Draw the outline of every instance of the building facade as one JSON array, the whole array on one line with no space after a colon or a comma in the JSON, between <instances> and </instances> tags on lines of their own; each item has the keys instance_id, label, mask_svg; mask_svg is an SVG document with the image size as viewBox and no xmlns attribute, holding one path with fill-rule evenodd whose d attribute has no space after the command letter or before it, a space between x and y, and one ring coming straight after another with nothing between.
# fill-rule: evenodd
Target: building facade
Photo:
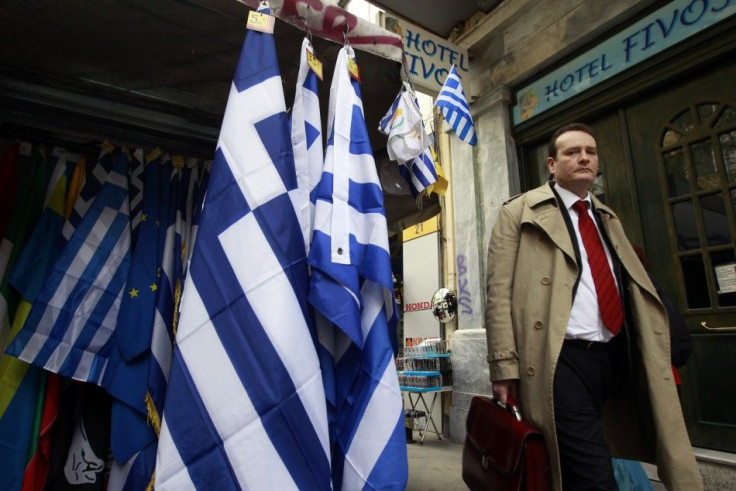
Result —
<instances>
[{"instance_id":1,"label":"building facade","mask_svg":"<svg viewBox=\"0 0 736 491\"><path fill-rule=\"evenodd\" d=\"M466 275L459 293L467 294L471 308L459 309L458 330L453 336L455 388L450 416L452 439L463 440L465 416L472 394L490 392L485 358L486 351L483 316L486 248L499 209L507 198L547 181L546 148L550 134L560 125L579 120L596 130L602 169L593 191L617 211L632 242L645 250L651 273L678 304L693 335L694 352L681 374L683 380L681 398L689 432L709 488L734 485L736 442L736 324L736 63L736 3L729 0L617 0L505 1L478 22L466 28L454 42L470 50L472 108L480 143L474 150L453 139L452 150L456 260Z\"/></svg>"}]
</instances>

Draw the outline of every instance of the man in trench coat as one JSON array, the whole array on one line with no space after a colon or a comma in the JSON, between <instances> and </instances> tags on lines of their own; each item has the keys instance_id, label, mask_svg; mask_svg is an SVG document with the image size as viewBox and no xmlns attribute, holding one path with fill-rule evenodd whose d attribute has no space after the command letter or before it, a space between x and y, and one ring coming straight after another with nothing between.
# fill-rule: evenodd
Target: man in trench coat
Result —
<instances>
[{"instance_id":1,"label":"man in trench coat","mask_svg":"<svg viewBox=\"0 0 736 491\"><path fill-rule=\"evenodd\" d=\"M695 491L703 487L684 423L670 364L669 328L666 311L614 212L588 192L598 172L597 146L591 128L577 123L559 129L551 139L547 163L554 180L504 203L492 232L488 255L486 321L490 374L495 397L505 403L508 394L515 395L525 420L541 429L548 447L554 489L616 489L610 462L611 456L657 463L659 476L668 489ZM588 201L613 275L623 321L616 335L604 324L598 306L595 283L591 276L586 246L576 228L580 224L578 208L572 205L580 198Z\"/></svg>"}]
</instances>

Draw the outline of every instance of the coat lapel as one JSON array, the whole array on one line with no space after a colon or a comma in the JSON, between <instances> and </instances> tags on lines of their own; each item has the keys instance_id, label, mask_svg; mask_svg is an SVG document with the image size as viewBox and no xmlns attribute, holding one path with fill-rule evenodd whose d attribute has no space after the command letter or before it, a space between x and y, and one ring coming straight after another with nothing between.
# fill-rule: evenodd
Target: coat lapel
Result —
<instances>
[{"instance_id":1,"label":"coat lapel","mask_svg":"<svg viewBox=\"0 0 736 491\"><path fill-rule=\"evenodd\" d=\"M531 191L527 194L528 216L522 216L522 222L528 222L541 229L545 232L552 242L575 262L575 251L563 216L553 192L548 184L542 186Z\"/></svg>"}]
</instances>

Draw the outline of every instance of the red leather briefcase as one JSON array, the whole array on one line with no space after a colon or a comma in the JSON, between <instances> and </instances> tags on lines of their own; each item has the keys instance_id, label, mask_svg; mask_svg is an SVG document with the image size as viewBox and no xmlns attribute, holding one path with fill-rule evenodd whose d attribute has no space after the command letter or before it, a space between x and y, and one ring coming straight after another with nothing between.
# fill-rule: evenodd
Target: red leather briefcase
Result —
<instances>
[{"instance_id":1,"label":"red leather briefcase","mask_svg":"<svg viewBox=\"0 0 736 491\"><path fill-rule=\"evenodd\" d=\"M462 461L462 478L471 490L495 490L510 491L523 490L544 491L552 489L548 454L542 435L536 428L521 420L515 407L511 406L505 408L488 397L476 396L472 399L466 423L467 433L464 445Z\"/></svg>"}]
</instances>

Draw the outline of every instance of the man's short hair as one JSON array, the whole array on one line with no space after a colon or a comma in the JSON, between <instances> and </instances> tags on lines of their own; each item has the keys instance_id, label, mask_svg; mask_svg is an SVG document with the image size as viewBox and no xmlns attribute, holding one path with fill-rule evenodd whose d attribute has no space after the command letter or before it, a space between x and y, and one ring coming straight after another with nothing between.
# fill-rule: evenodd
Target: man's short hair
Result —
<instances>
[{"instance_id":1,"label":"man's short hair","mask_svg":"<svg viewBox=\"0 0 736 491\"><path fill-rule=\"evenodd\" d=\"M554 159L556 158L557 154L556 142L561 134L571 131L580 131L588 134L595 139L595 135L593 129L588 125L581 123L570 123L557 129L552 136L548 148L548 156Z\"/></svg>"}]
</instances>

